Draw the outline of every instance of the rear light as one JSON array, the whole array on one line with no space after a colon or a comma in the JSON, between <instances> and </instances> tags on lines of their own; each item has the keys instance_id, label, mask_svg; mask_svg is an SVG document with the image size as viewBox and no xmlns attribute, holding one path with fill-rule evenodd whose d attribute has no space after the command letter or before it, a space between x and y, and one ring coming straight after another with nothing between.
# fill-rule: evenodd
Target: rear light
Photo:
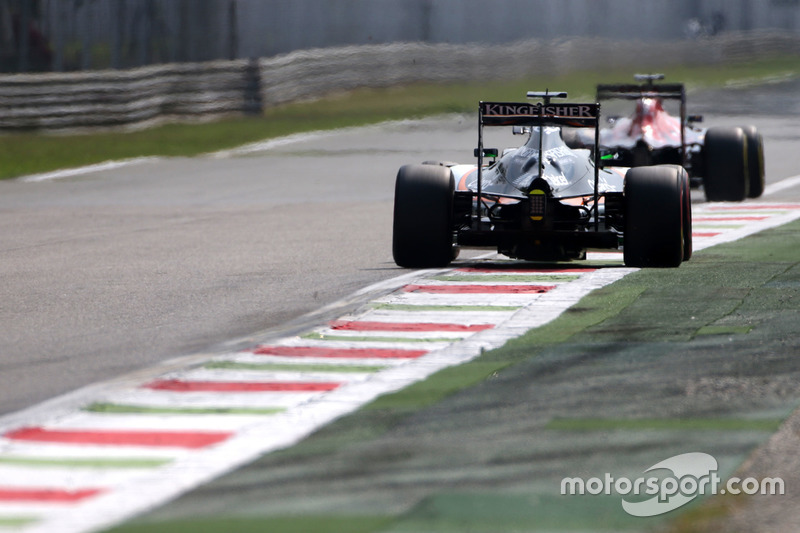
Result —
<instances>
[{"instance_id":1,"label":"rear light","mask_svg":"<svg viewBox=\"0 0 800 533\"><path fill-rule=\"evenodd\" d=\"M544 219L546 207L546 193L540 189L534 189L529 192L530 209L529 216L532 221L540 221Z\"/></svg>"}]
</instances>

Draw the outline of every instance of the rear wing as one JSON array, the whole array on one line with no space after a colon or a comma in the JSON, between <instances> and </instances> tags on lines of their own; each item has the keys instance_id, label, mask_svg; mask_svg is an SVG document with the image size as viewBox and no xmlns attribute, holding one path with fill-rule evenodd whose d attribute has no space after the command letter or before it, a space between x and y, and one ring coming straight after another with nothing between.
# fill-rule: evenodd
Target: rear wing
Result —
<instances>
[{"instance_id":1,"label":"rear wing","mask_svg":"<svg viewBox=\"0 0 800 533\"><path fill-rule=\"evenodd\" d=\"M599 122L600 106L595 103L561 103L557 104L497 102L480 102L479 109L481 126L531 126L548 125L582 127L596 127Z\"/></svg>"},{"instance_id":2,"label":"rear wing","mask_svg":"<svg viewBox=\"0 0 800 533\"><path fill-rule=\"evenodd\" d=\"M596 96L597 100L617 99L630 99L634 100L644 97L654 97L678 100L684 103L686 98L684 85L679 83L659 84L645 83L643 84L598 84Z\"/></svg>"},{"instance_id":3,"label":"rear wing","mask_svg":"<svg viewBox=\"0 0 800 533\"><path fill-rule=\"evenodd\" d=\"M679 83L653 83L664 79L664 74L659 73L657 74L634 74L634 80L644 83L638 84L598 84L596 88L597 92L597 100L608 99L638 99L644 97L657 97L667 99L676 99L685 104L685 89L683 84Z\"/></svg>"},{"instance_id":4,"label":"rear wing","mask_svg":"<svg viewBox=\"0 0 800 533\"><path fill-rule=\"evenodd\" d=\"M593 127L595 140L593 152L594 166L594 203L595 215L597 219L599 200L599 137L600 103L551 103L551 98L567 98L567 92L539 92L529 91L526 95L530 98L542 98L543 102L536 103L498 102L479 102L478 148L474 152L478 160L477 169L477 197L475 222L477 227L480 217L480 205L483 201L482 181L483 157L489 153L497 154L496 150L484 150L483 141L483 126L520 126L539 127L550 126ZM539 134L539 158L542 153L542 135ZM540 180L543 174L543 164L537 164ZM596 219L596 230L599 223Z\"/></svg>"}]
</instances>

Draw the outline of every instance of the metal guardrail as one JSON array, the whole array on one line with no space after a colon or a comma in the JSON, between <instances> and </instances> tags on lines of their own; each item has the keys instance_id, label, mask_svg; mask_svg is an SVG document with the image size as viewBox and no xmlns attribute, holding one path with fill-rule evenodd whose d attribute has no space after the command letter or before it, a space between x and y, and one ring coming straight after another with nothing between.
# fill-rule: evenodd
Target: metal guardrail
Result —
<instances>
[{"instance_id":1,"label":"metal guardrail","mask_svg":"<svg viewBox=\"0 0 800 533\"><path fill-rule=\"evenodd\" d=\"M121 71L103 71L49 74L11 75L0 77L0 130L14 130L81 128L106 126L124 126L166 120L185 120L230 114L261 113L258 64L254 61L239 60L201 63L175 63Z\"/></svg>"},{"instance_id":2,"label":"metal guardrail","mask_svg":"<svg viewBox=\"0 0 800 533\"><path fill-rule=\"evenodd\" d=\"M594 38L573 39L555 42L528 41L505 45L436 45L417 43L314 49L263 59L168 64L125 70L0 76L0 130L9 131L76 128L141 126L163 121L208 119L231 114L258 114L265 107L362 87L377 88L417 82L465 82L498 77L508 80L536 76L550 76L574 71L606 68L666 70L670 65L711 65L800 53L800 35L780 32L759 31L724 34L708 39L662 43L620 42Z\"/></svg>"}]
</instances>

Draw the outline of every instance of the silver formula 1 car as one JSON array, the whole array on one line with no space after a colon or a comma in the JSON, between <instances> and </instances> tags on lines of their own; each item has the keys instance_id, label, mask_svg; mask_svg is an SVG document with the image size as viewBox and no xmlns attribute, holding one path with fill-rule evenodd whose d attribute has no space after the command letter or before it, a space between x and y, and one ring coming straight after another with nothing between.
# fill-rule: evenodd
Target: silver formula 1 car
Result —
<instances>
[{"instance_id":1,"label":"silver formula 1 car","mask_svg":"<svg viewBox=\"0 0 800 533\"><path fill-rule=\"evenodd\" d=\"M537 103L479 102L476 164L430 163L401 166L395 183L393 253L396 264L403 267L440 267L449 264L456 256L459 246L492 248L509 257L533 261L584 260L588 249L623 249L625 265L643 267L676 267L692 255L691 216L689 178L679 164L629 168L602 165L600 150L567 147L561 132L565 128L593 128L594 146L598 146L600 107L597 103L552 103L552 98L566 98L566 93L528 92L528 97L543 100ZM522 146L500 151L483 145L485 127L509 127L528 138Z\"/></svg>"},{"instance_id":2,"label":"silver formula 1 car","mask_svg":"<svg viewBox=\"0 0 800 533\"><path fill-rule=\"evenodd\" d=\"M754 126L700 128L695 124L703 119L698 115L686 116L686 93L684 85L679 83L654 83L664 78L664 74L638 74L634 77L640 84L597 84L597 102L602 102L614 99L633 100L636 107L630 116L610 120L609 127L601 129L599 140L601 148L612 153L616 163L627 166L663 164L679 164L688 170L692 186L703 186L707 201L740 201L761 196L764 189L764 170L763 139ZM679 101L680 105L679 116L673 116L664 109L664 103L669 100ZM578 141L570 144L577 146L591 141L589 132L583 132Z\"/></svg>"}]
</instances>

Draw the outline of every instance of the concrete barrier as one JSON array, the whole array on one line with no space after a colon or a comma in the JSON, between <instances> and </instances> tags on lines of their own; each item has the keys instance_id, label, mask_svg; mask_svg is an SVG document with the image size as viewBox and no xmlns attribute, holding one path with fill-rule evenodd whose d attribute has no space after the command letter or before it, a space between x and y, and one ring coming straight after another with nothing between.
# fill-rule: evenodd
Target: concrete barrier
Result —
<instances>
[{"instance_id":1,"label":"concrete barrier","mask_svg":"<svg viewBox=\"0 0 800 533\"><path fill-rule=\"evenodd\" d=\"M171 120L185 121L211 119L226 115L259 114L263 108L361 87L378 88L417 82L466 82L496 77L509 80L538 76L544 77L576 71L607 68L639 70L661 70L673 65L711 65L800 53L800 36L791 33L759 31L722 35L707 39L652 43L589 38L549 41L532 40L503 45L460 45L412 43L313 49L262 59L169 64L126 70L0 76L0 130L9 131L98 127L127 127Z\"/></svg>"}]
</instances>

